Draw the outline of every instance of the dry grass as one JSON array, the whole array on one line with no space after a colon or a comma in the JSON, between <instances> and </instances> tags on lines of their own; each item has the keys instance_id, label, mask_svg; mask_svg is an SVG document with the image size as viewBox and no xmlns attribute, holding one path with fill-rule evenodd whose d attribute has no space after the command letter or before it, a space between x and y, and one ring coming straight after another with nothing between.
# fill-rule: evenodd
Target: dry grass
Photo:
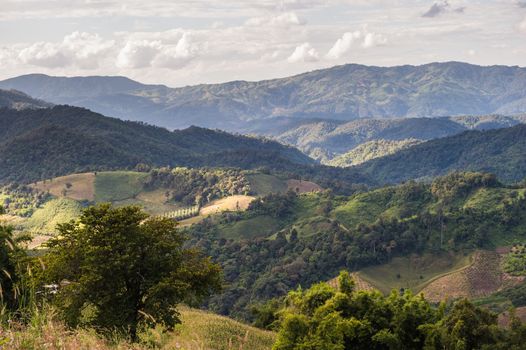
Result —
<instances>
[{"instance_id":1,"label":"dry grass","mask_svg":"<svg viewBox=\"0 0 526 350\"><path fill-rule=\"evenodd\" d=\"M86 200L93 201L95 197L95 186L94 188L95 177L95 173L83 173L79 174L75 174L59 177L50 180L40 181L30 186L43 192L48 192L57 197L63 197L65 192L65 197L76 200ZM72 185L68 189L68 184Z\"/></svg>"},{"instance_id":2,"label":"dry grass","mask_svg":"<svg viewBox=\"0 0 526 350\"><path fill-rule=\"evenodd\" d=\"M214 214L224 211L246 210L251 202L255 199L255 197L242 195L234 195L228 197L216 200L207 205L200 210L200 215L203 216Z\"/></svg>"},{"instance_id":3,"label":"dry grass","mask_svg":"<svg viewBox=\"0 0 526 350\"><path fill-rule=\"evenodd\" d=\"M298 193L306 193L322 191L324 189L317 184L313 182L301 180L291 179L287 181L287 190L292 190Z\"/></svg>"},{"instance_id":4,"label":"dry grass","mask_svg":"<svg viewBox=\"0 0 526 350\"><path fill-rule=\"evenodd\" d=\"M133 344L118 336L103 339L92 330L69 330L60 322L56 321L49 315L43 317L41 321L34 325L24 326L12 323L9 329L0 328L0 349L51 350L122 350L126 349L133 350L160 349L167 350L171 349L192 350L270 350L275 340L275 333L258 329L221 316L197 310L182 307L181 314L182 324L178 326L174 332L162 332L160 328L151 330L140 335L141 342Z\"/></svg>"},{"instance_id":5,"label":"dry grass","mask_svg":"<svg viewBox=\"0 0 526 350\"><path fill-rule=\"evenodd\" d=\"M181 311L182 324L176 331L175 335L169 344L175 349L200 350L267 350L271 349L276 337L275 333L258 329L218 315L198 310L185 308Z\"/></svg>"}]
</instances>

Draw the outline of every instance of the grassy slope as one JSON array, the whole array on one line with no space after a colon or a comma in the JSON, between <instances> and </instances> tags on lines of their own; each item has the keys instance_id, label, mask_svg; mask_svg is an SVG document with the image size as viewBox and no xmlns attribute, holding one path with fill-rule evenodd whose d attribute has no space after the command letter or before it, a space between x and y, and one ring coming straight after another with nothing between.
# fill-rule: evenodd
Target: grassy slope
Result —
<instances>
[{"instance_id":1,"label":"grassy slope","mask_svg":"<svg viewBox=\"0 0 526 350\"><path fill-rule=\"evenodd\" d=\"M155 347L139 343L133 344L117 338L111 343L101 338L92 330L67 330L62 323L53 320L45 315L39 321L45 322L36 322L24 328L3 329L1 340L3 346L9 344L9 349L26 349L30 350L45 349L53 349L74 350L78 349L121 350L143 350L155 348L166 350L173 349L195 350L199 349L214 350L270 350L276 338L275 333L258 329L238 322L225 317L189 308L180 308L182 322L173 333L164 334L156 330L152 330L149 334L140 335L142 339Z\"/></svg>"},{"instance_id":2,"label":"grassy slope","mask_svg":"<svg viewBox=\"0 0 526 350\"><path fill-rule=\"evenodd\" d=\"M275 340L275 333L251 327L228 318L214 314L194 309L182 309L181 315L183 324L176 330L175 342L180 344L183 349L203 349L226 350L234 349L253 350L263 350L270 349Z\"/></svg>"}]
</instances>

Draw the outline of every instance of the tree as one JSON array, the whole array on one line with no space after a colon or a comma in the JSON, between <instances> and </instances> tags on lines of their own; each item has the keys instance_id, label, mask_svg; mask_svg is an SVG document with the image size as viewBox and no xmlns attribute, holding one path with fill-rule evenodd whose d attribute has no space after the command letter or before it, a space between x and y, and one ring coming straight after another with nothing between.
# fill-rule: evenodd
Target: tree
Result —
<instances>
[{"instance_id":1,"label":"tree","mask_svg":"<svg viewBox=\"0 0 526 350\"><path fill-rule=\"evenodd\" d=\"M88 325L104 330L116 329L128 332L132 339L136 339L138 326L146 324L162 323L169 329L179 322L176 306L181 303L196 303L220 288L220 268L207 258L203 258L197 250L184 248L185 237L177 228L177 222L163 218L150 218L137 207L112 208L108 203L85 209L78 221L60 225L58 229L59 235L48 243L50 250L46 257L47 267L45 277L51 282L62 286L55 300L69 326Z\"/></svg>"}]
</instances>

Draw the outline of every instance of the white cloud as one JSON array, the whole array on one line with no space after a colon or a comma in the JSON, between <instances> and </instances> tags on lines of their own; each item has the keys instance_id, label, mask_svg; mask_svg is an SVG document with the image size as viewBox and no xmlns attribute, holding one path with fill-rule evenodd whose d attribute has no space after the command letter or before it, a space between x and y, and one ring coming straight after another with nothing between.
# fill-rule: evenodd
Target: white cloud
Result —
<instances>
[{"instance_id":1,"label":"white cloud","mask_svg":"<svg viewBox=\"0 0 526 350\"><path fill-rule=\"evenodd\" d=\"M152 61L159 51L161 45L159 41L152 41L142 40L138 41L130 40L125 45L120 51L117 57L116 65L120 68L142 68L150 66Z\"/></svg>"},{"instance_id":2,"label":"white cloud","mask_svg":"<svg viewBox=\"0 0 526 350\"><path fill-rule=\"evenodd\" d=\"M332 59L338 59L351 50L351 47L356 41L361 39L362 35L362 31L356 31L352 32L348 32L344 33L342 37L338 39L329 51L326 56L327 58Z\"/></svg>"},{"instance_id":3,"label":"white cloud","mask_svg":"<svg viewBox=\"0 0 526 350\"><path fill-rule=\"evenodd\" d=\"M49 42L38 42L31 45L20 50L18 56L21 62L31 65L52 68L66 66L75 66L85 69L93 69L99 67L99 58L115 44L112 40L105 40L96 34L92 34L83 32L74 32L64 37L62 42L55 43Z\"/></svg>"},{"instance_id":4,"label":"white cloud","mask_svg":"<svg viewBox=\"0 0 526 350\"><path fill-rule=\"evenodd\" d=\"M116 66L120 68L135 68L156 67L176 69L182 68L198 55L198 46L192 42L190 34L186 33L178 34L174 33L180 37L175 41L173 40L174 32L169 31L162 33L158 33L152 37L157 37L156 40L147 40L145 39L139 40L131 38L120 51L117 57Z\"/></svg>"},{"instance_id":5,"label":"white cloud","mask_svg":"<svg viewBox=\"0 0 526 350\"><path fill-rule=\"evenodd\" d=\"M306 42L296 47L294 51L287 59L288 63L307 62L315 62L319 60L319 55L317 51L312 47L310 43Z\"/></svg>"},{"instance_id":6,"label":"white cloud","mask_svg":"<svg viewBox=\"0 0 526 350\"><path fill-rule=\"evenodd\" d=\"M523 22L519 23L518 27L519 31L520 31L524 33L526 33L526 17L521 21Z\"/></svg>"},{"instance_id":7,"label":"white cloud","mask_svg":"<svg viewBox=\"0 0 526 350\"><path fill-rule=\"evenodd\" d=\"M244 25L251 26L281 26L300 25L304 25L305 21L301 20L296 13L292 12L281 13L273 16L257 17L251 18L246 21Z\"/></svg>"},{"instance_id":8,"label":"white cloud","mask_svg":"<svg viewBox=\"0 0 526 350\"><path fill-rule=\"evenodd\" d=\"M387 43L387 38L381 34L376 33L368 31L366 26L361 30L354 31L344 33L342 37L338 39L328 52L325 58L332 59L338 59L344 56L351 51L352 47L355 43L359 45L364 48L369 48Z\"/></svg>"}]
</instances>

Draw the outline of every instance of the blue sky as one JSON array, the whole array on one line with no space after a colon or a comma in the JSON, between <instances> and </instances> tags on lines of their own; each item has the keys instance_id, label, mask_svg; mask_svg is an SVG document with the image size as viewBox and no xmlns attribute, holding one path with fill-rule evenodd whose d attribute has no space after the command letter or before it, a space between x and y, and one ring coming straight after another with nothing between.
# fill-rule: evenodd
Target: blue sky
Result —
<instances>
[{"instance_id":1,"label":"blue sky","mask_svg":"<svg viewBox=\"0 0 526 350\"><path fill-rule=\"evenodd\" d=\"M178 86L239 80L259 80L285 76L344 63L356 63L387 66L455 60L485 65L499 64L524 66L526 61L526 0L494 0L490 1L444 0L435 1L413 0L267 0L253 1L231 0L184 0L180 1L144 0L115 1L111 0L0 0L0 79L37 72L53 75L123 75L144 82Z\"/></svg>"}]
</instances>

